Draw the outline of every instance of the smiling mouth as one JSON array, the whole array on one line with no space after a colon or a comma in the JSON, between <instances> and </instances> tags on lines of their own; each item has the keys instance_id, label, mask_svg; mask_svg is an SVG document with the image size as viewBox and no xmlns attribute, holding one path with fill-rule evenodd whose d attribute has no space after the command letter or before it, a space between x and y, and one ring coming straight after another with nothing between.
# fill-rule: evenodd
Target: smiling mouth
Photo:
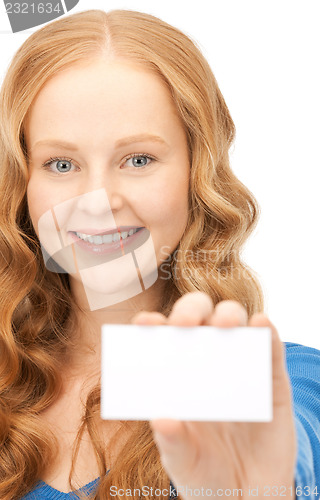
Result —
<instances>
[{"instance_id":1,"label":"smiling mouth","mask_svg":"<svg viewBox=\"0 0 320 500\"><path fill-rule=\"evenodd\" d=\"M70 231L74 234L81 240L85 242L90 243L94 245L98 245L109 244L130 238L134 234L142 230L144 228L133 228L128 231L118 231L107 234L98 234L92 235L74 231Z\"/></svg>"}]
</instances>

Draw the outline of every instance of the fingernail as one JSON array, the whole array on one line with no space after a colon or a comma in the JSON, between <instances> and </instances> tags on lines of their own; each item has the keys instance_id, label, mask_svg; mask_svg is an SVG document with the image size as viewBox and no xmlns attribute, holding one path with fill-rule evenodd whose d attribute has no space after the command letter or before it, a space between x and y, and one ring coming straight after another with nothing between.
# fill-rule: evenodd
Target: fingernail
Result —
<instances>
[{"instance_id":1,"label":"fingernail","mask_svg":"<svg viewBox=\"0 0 320 500\"><path fill-rule=\"evenodd\" d=\"M247 315L245 311L241 311L241 313L239 313L239 318L240 326L247 326Z\"/></svg>"},{"instance_id":2,"label":"fingernail","mask_svg":"<svg viewBox=\"0 0 320 500\"><path fill-rule=\"evenodd\" d=\"M165 434L161 433L158 431L154 431L153 433L155 440L160 442L161 444L161 441L165 441L166 443L173 444L177 442L178 440L176 435L170 434Z\"/></svg>"},{"instance_id":3,"label":"fingernail","mask_svg":"<svg viewBox=\"0 0 320 500\"><path fill-rule=\"evenodd\" d=\"M136 324L140 325L147 324L148 324L148 318L142 318L138 320L137 319Z\"/></svg>"},{"instance_id":4,"label":"fingernail","mask_svg":"<svg viewBox=\"0 0 320 500\"><path fill-rule=\"evenodd\" d=\"M144 312L143 314L140 315L142 316L138 316L135 320L134 318L134 324L148 324L148 314L147 316Z\"/></svg>"}]
</instances>

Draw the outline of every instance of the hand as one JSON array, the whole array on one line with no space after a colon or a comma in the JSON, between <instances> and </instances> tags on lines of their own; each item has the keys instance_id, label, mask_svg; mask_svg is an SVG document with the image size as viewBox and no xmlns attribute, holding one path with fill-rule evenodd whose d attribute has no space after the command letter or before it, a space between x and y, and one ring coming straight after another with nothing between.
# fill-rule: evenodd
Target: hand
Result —
<instances>
[{"instance_id":1,"label":"hand","mask_svg":"<svg viewBox=\"0 0 320 500\"><path fill-rule=\"evenodd\" d=\"M185 295L176 302L168 318L157 312L139 312L131 322L138 324L188 326L209 325L217 327L236 327L241 326L270 327L272 331L273 412L273 422L188 422L169 419L158 419L150 422L163 466L176 488L188 486L189 490L180 490L179 497L185 500L193 500L197 494L196 490L200 490L200 496L218 496L223 498L241 494L232 493L233 489L242 489L242 498L248 498L248 488L258 488L258 495L253 498L265 499L265 495L296 499L294 475L296 456L296 442L294 420L292 409L290 380L286 370L284 355L284 347L275 328L268 318L262 313L254 314L249 321L244 307L236 301L226 300L218 303L214 309L210 296L202 292L193 292ZM217 494L217 489L223 490Z\"/></svg>"}]
</instances>

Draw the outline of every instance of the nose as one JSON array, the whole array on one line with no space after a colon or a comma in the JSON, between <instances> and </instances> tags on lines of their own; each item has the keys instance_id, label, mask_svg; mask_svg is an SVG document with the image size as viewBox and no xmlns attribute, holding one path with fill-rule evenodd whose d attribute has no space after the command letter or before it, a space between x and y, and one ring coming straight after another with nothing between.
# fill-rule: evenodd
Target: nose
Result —
<instances>
[{"instance_id":1,"label":"nose","mask_svg":"<svg viewBox=\"0 0 320 500\"><path fill-rule=\"evenodd\" d=\"M82 211L94 216L99 216L111 212L119 211L122 207L124 203L124 198L119 185L110 179L110 180L105 179L102 181L98 182L96 177L92 182L88 181L82 190L82 194L78 197L77 208Z\"/></svg>"},{"instance_id":2,"label":"nose","mask_svg":"<svg viewBox=\"0 0 320 500\"><path fill-rule=\"evenodd\" d=\"M111 210L111 206L105 190L102 188L91 191L86 192L80 195L77 199L77 207L81 212L85 212L97 216L103 214Z\"/></svg>"}]
</instances>

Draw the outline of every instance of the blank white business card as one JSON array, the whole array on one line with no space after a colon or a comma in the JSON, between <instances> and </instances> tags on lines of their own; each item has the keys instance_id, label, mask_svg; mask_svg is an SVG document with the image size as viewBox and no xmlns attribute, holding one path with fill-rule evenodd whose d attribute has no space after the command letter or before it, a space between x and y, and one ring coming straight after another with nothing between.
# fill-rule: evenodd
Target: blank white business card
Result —
<instances>
[{"instance_id":1,"label":"blank white business card","mask_svg":"<svg viewBox=\"0 0 320 500\"><path fill-rule=\"evenodd\" d=\"M169 418L190 421L272 421L272 362L271 329L266 327L256 328L252 327L220 328L207 326L187 327L106 324L102 326L101 407L101 418L108 420L151 420L161 418Z\"/></svg>"}]
</instances>

